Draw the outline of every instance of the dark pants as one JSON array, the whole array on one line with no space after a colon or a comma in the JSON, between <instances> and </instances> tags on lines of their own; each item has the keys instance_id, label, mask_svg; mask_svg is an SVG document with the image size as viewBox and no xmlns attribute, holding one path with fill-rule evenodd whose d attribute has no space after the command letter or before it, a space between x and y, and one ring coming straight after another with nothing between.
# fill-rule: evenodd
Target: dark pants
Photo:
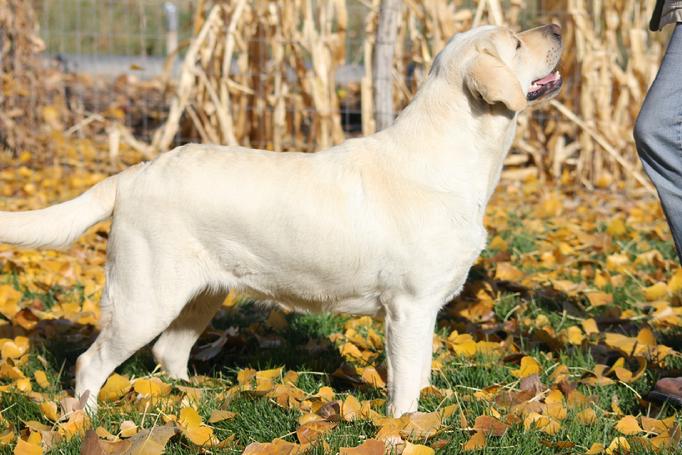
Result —
<instances>
[{"instance_id":1,"label":"dark pants","mask_svg":"<svg viewBox=\"0 0 682 455\"><path fill-rule=\"evenodd\" d=\"M657 75L645 99L635 125L634 136L638 152L644 168L656 187L670 227L680 261L682 262L682 27L677 24Z\"/></svg>"}]
</instances>

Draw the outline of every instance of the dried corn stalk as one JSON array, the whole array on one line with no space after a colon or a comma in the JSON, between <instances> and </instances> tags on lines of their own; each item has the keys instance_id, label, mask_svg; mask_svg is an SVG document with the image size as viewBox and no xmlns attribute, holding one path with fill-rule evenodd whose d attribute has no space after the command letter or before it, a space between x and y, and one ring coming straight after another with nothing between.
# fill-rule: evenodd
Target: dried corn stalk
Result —
<instances>
[{"instance_id":1,"label":"dried corn stalk","mask_svg":"<svg viewBox=\"0 0 682 455\"><path fill-rule=\"evenodd\" d=\"M205 9L199 10L195 21L197 33L186 53L167 121L155 134L151 147L155 152L169 150L177 133L190 127L204 142L244 145L277 150L294 149L310 151L343 141L335 79L338 66L343 63L347 17L345 0L292 0L288 1L254 0L206 1Z\"/></svg>"},{"instance_id":2,"label":"dried corn stalk","mask_svg":"<svg viewBox=\"0 0 682 455\"><path fill-rule=\"evenodd\" d=\"M38 36L37 23L34 11L30 3L19 0L5 0L0 3L0 144L16 152L32 148L35 144L30 133L34 129L42 122L41 113L43 103L39 96L46 91L40 86L45 83L41 80L42 70L37 55L45 46Z\"/></svg>"}]
</instances>

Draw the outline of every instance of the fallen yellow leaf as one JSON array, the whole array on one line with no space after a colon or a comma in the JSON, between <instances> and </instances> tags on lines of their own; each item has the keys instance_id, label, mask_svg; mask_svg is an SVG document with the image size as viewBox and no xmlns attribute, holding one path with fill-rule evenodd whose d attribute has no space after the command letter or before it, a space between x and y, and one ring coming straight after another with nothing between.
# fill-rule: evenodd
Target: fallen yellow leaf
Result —
<instances>
[{"instance_id":1,"label":"fallen yellow leaf","mask_svg":"<svg viewBox=\"0 0 682 455\"><path fill-rule=\"evenodd\" d=\"M348 395L348 396L344 401L341 406L341 414L344 420L349 421L358 420L361 416L361 410L362 406L358 399L352 395Z\"/></svg>"},{"instance_id":2,"label":"fallen yellow leaf","mask_svg":"<svg viewBox=\"0 0 682 455\"><path fill-rule=\"evenodd\" d=\"M310 422L303 425L296 430L296 434L300 443L303 444L310 444L314 443L323 435L336 427L336 423L324 421L325 420L319 420Z\"/></svg>"},{"instance_id":3,"label":"fallen yellow leaf","mask_svg":"<svg viewBox=\"0 0 682 455\"><path fill-rule=\"evenodd\" d=\"M51 401L46 401L41 403L39 407L47 419L54 422L58 421L60 417L58 411L57 404Z\"/></svg>"},{"instance_id":4,"label":"fallen yellow leaf","mask_svg":"<svg viewBox=\"0 0 682 455\"><path fill-rule=\"evenodd\" d=\"M42 455L43 451L39 439L37 444L34 442L30 442L22 439L18 439L17 444L14 450L14 455ZM31 433L34 434L39 434L37 433Z\"/></svg>"},{"instance_id":5,"label":"fallen yellow leaf","mask_svg":"<svg viewBox=\"0 0 682 455\"><path fill-rule=\"evenodd\" d=\"M189 407L185 407L180 410L178 421L181 426L188 427L194 427L202 425L202 420L198 413L194 408Z\"/></svg>"},{"instance_id":6,"label":"fallen yellow leaf","mask_svg":"<svg viewBox=\"0 0 682 455\"><path fill-rule=\"evenodd\" d=\"M544 416L536 412L531 412L524 418L524 427L527 431L534 427L543 432L552 435L556 434L559 430L561 426L559 422L552 418L548 416Z\"/></svg>"},{"instance_id":7,"label":"fallen yellow leaf","mask_svg":"<svg viewBox=\"0 0 682 455\"><path fill-rule=\"evenodd\" d=\"M189 441L198 446L211 445L213 444L213 429L209 427L201 425L203 426L196 426L185 428L183 428L182 433Z\"/></svg>"},{"instance_id":8,"label":"fallen yellow leaf","mask_svg":"<svg viewBox=\"0 0 682 455\"><path fill-rule=\"evenodd\" d=\"M178 423L184 436L194 444L198 446L211 445L217 443L213 436L213 429L204 425L201 418L196 410L191 407L183 407L180 411L178 418Z\"/></svg>"},{"instance_id":9,"label":"fallen yellow leaf","mask_svg":"<svg viewBox=\"0 0 682 455\"><path fill-rule=\"evenodd\" d=\"M613 254L608 256L607 257L606 266L607 270L616 272L620 272L624 271L626 267L630 262L629 257L625 254Z\"/></svg>"},{"instance_id":10,"label":"fallen yellow leaf","mask_svg":"<svg viewBox=\"0 0 682 455\"><path fill-rule=\"evenodd\" d=\"M133 388L139 395L150 397L159 397L168 395L171 391L172 387L168 384L165 383L156 377L153 377L148 379L137 379L134 383Z\"/></svg>"},{"instance_id":11,"label":"fallen yellow leaf","mask_svg":"<svg viewBox=\"0 0 682 455\"><path fill-rule=\"evenodd\" d=\"M584 336L580 328L576 326L570 326L566 331L566 335L569 343L573 345L581 345L585 337Z\"/></svg>"},{"instance_id":12,"label":"fallen yellow leaf","mask_svg":"<svg viewBox=\"0 0 682 455\"><path fill-rule=\"evenodd\" d=\"M679 294L682 289L682 268L677 268L675 272L671 277L668 282L668 289L671 294Z\"/></svg>"},{"instance_id":13,"label":"fallen yellow leaf","mask_svg":"<svg viewBox=\"0 0 682 455\"><path fill-rule=\"evenodd\" d=\"M589 302L592 307L597 307L607 305L613 303L613 296L605 292L597 291L593 291L595 292L590 292L586 293Z\"/></svg>"},{"instance_id":14,"label":"fallen yellow leaf","mask_svg":"<svg viewBox=\"0 0 682 455\"><path fill-rule=\"evenodd\" d=\"M138 428L136 424L129 420L124 420L120 425L120 429L119 434L120 432L121 437L128 438L134 435L138 432Z\"/></svg>"},{"instance_id":15,"label":"fallen yellow leaf","mask_svg":"<svg viewBox=\"0 0 682 455\"><path fill-rule=\"evenodd\" d=\"M607 455L613 455L625 453L629 453L631 447L626 438L622 437L615 437L606 449L605 451Z\"/></svg>"},{"instance_id":16,"label":"fallen yellow leaf","mask_svg":"<svg viewBox=\"0 0 682 455\"><path fill-rule=\"evenodd\" d=\"M588 451L585 452L585 455L598 455L604 452L604 445L600 443L593 443Z\"/></svg>"},{"instance_id":17,"label":"fallen yellow leaf","mask_svg":"<svg viewBox=\"0 0 682 455\"><path fill-rule=\"evenodd\" d=\"M405 447L401 455L434 455L435 453L434 449L424 445L417 444L413 444L409 442L405 442Z\"/></svg>"},{"instance_id":18,"label":"fallen yellow leaf","mask_svg":"<svg viewBox=\"0 0 682 455\"><path fill-rule=\"evenodd\" d=\"M364 368L361 375L361 379L366 383L371 385L376 388L385 388L386 384L383 379L374 367L370 366Z\"/></svg>"},{"instance_id":19,"label":"fallen yellow leaf","mask_svg":"<svg viewBox=\"0 0 682 455\"><path fill-rule=\"evenodd\" d=\"M614 428L621 433L627 435L633 435L642 432L642 429L639 424L635 416L630 415L626 415L617 422Z\"/></svg>"},{"instance_id":20,"label":"fallen yellow leaf","mask_svg":"<svg viewBox=\"0 0 682 455\"><path fill-rule=\"evenodd\" d=\"M215 423L234 418L237 415L234 412L225 410L213 410L208 420L209 423Z\"/></svg>"},{"instance_id":21,"label":"fallen yellow leaf","mask_svg":"<svg viewBox=\"0 0 682 455\"><path fill-rule=\"evenodd\" d=\"M641 416L642 429L645 431L654 433L659 434L668 432L668 426L661 420L652 418L645 416Z\"/></svg>"},{"instance_id":22,"label":"fallen yellow leaf","mask_svg":"<svg viewBox=\"0 0 682 455\"><path fill-rule=\"evenodd\" d=\"M643 292L644 296L647 301L655 301L664 299L668 294L669 292L667 284L663 282L658 282L653 285L645 288L644 287Z\"/></svg>"},{"instance_id":23,"label":"fallen yellow leaf","mask_svg":"<svg viewBox=\"0 0 682 455\"><path fill-rule=\"evenodd\" d=\"M385 442L374 439L368 439L360 445L356 447L352 448L340 448L339 455L384 455L385 447Z\"/></svg>"},{"instance_id":24,"label":"fallen yellow leaf","mask_svg":"<svg viewBox=\"0 0 682 455\"><path fill-rule=\"evenodd\" d=\"M488 416L482 415L484 416L479 416L475 419L474 428L477 432L481 432L487 435L491 435L500 437L504 435L509 426L498 419L494 417Z\"/></svg>"},{"instance_id":25,"label":"fallen yellow leaf","mask_svg":"<svg viewBox=\"0 0 682 455\"><path fill-rule=\"evenodd\" d=\"M587 335L591 335L598 334L599 330L596 322L594 319L590 318L583 321L582 320L582 325L583 329Z\"/></svg>"},{"instance_id":26,"label":"fallen yellow leaf","mask_svg":"<svg viewBox=\"0 0 682 455\"><path fill-rule=\"evenodd\" d=\"M440 413L436 412L425 413L423 412L415 412L407 415L407 423L401 431L401 435L406 438L423 440L424 439L429 438L436 434L442 425L442 419Z\"/></svg>"},{"instance_id":27,"label":"fallen yellow leaf","mask_svg":"<svg viewBox=\"0 0 682 455\"><path fill-rule=\"evenodd\" d=\"M488 245L489 248L492 249L500 251L507 251L508 249L508 244L503 238L498 235L498 236L493 237L493 238Z\"/></svg>"},{"instance_id":28,"label":"fallen yellow leaf","mask_svg":"<svg viewBox=\"0 0 682 455\"><path fill-rule=\"evenodd\" d=\"M505 281L520 281L524 276L523 272L518 269L508 262L499 262L497 266L495 274L495 279Z\"/></svg>"},{"instance_id":29,"label":"fallen yellow leaf","mask_svg":"<svg viewBox=\"0 0 682 455\"><path fill-rule=\"evenodd\" d=\"M642 345L649 347L655 347L657 344L655 336L651 329L644 327L639 332L637 338L637 342Z\"/></svg>"},{"instance_id":30,"label":"fallen yellow leaf","mask_svg":"<svg viewBox=\"0 0 682 455\"><path fill-rule=\"evenodd\" d=\"M475 355L477 348L477 344L473 338L470 334L459 334L455 331L450 334L447 340L447 345L458 355L468 357Z\"/></svg>"},{"instance_id":31,"label":"fallen yellow leaf","mask_svg":"<svg viewBox=\"0 0 682 455\"><path fill-rule=\"evenodd\" d=\"M48 388L50 384L49 383L46 373L42 370L38 370L34 372L34 378L39 386L44 389Z\"/></svg>"},{"instance_id":32,"label":"fallen yellow leaf","mask_svg":"<svg viewBox=\"0 0 682 455\"><path fill-rule=\"evenodd\" d=\"M463 445L462 450L466 452L471 451L483 450L486 446L486 438L484 432L475 432L467 442Z\"/></svg>"},{"instance_id":33,"label":"fallen yellow leaf","mask_svg":"<svg viewBox=\"0 0 682 455\"><path fill-rule=\"evenodd\" d=\"M585 425L590 425L596 422L597 417L595 411L591 408L586 408L577 414L576 417L579 422Z\"/></svg>"},{"instance_id":34,"label":"fallen yellow leaf","mask_svg":"<svg viewBox=\"0 0 682 455\"><path fill-rule=\"evenodd\" d=\"M627 231L625 224L621 218L615 218L607 225L607 233L614 237L620 237L624 235Z\"/></svg>"},{"instance_id":35,"label":"fallen yellow leaf","mask_svg":"<svg viewBox=\"0 0 682 455\"><path fill-rule=\"evenodd\" d=\"M131 384L128 377L117 374L112 374L107 380L105 384L100 391L99 398L104 401L116 401L122 397L131 390ZM143 387L140 384L140 389ZM140 392L136 388L136 391Z\"/></svg>"},{"instance_id":36,"label":"fallen yellow leaf","mask_svg":"<svg viewBox=\"0 0 682 455\"><path fill-rule=\"evenodd\" d=\"M529 356L524 356L521 360L520 364L520 368L515 370L511 370L510 373L514 376L518 378L522 378L536 374L539 374L541 371L541 366L533 357Z\"/></svg>"}]
</instances>

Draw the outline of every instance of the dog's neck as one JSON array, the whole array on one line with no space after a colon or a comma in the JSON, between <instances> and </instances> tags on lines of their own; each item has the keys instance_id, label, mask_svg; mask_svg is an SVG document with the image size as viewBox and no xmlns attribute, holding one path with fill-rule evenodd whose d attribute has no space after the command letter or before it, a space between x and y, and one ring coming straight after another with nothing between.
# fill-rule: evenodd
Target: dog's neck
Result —
<instances>
[{"instance_id":1,"label":"dog's neck","mask_svg":"<svg viewBox=\"0 0 682 455\"><path fill-rule=\"evenodd\" d=\"M484 209L499 180L504 160L511 146L516 128L516 115L500 104L492 106L479 99L475 99L467 90L454 90L450 82L432 76L425 83L413 100L400 114L386 136L400 141L404 146L401 150L407 150L403 157L398 157L415 177L424 179L444 190L456 192L475 191L483 197L479 202Z\"/></svg>"}]
</instances>

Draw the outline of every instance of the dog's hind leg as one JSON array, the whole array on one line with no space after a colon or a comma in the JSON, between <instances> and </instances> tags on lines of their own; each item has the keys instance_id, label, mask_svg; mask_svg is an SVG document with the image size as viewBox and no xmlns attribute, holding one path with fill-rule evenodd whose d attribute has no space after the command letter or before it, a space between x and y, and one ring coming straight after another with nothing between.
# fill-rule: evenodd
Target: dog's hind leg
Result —
<instances>
[{"instance_id":1,"label":"dog's hind leg","mask_svg":"<svg viewBox=\"0 0 682 455\"><path fill-rule=\"evenodd\" d=\"M102 299L102 317L100 334L90 348L78 358L76 366L76 396L81 397L89 391L88 406L91 412L96 410L98 392L104 382L114 369L140 349L149 343L170 325L180 314L185 305L202 285L193 274L193 264L183 263L183 268L177 267L178 258L143 256L135 253L148 248L148 244L128 239L126 243L114 251L115 255L127 258L120 266L117 257L112 257L107 274L107 282Z\"/></svg>"},{"instance_id":2,"label":"dog's hind leg","mask_svg":"<svg viewBox=\"0 0 682 455\"><path fill-rule=\"evenodd\" d=\"M134 305L141 309L134 314L112 310L108 323L103 325L100 333L95 341L86 352L79 356L76 365L76 396L81 398L87 390L88 394L88 408L92 411L96 410L97 396L102 385L107 378L117 367L131 356L138 350L150 342L172 322L165 315L155 314L144 309L148 302L136 300Z\"/></svg>"},{"instance_id":3,"label":"dog's hind leg","mask_svg":"<svg viewBox=\"0 0 682 455\"><path fill-rule=\"evenodd\" d=\"M189 380L187 368L190 352L195 342L205 329L224 301L227 293L222 291L214 292L204 291L196 297L183 309L181 313L161 335L153 347L154 358L172 378Z\"/></svg>"}]
</instances>

